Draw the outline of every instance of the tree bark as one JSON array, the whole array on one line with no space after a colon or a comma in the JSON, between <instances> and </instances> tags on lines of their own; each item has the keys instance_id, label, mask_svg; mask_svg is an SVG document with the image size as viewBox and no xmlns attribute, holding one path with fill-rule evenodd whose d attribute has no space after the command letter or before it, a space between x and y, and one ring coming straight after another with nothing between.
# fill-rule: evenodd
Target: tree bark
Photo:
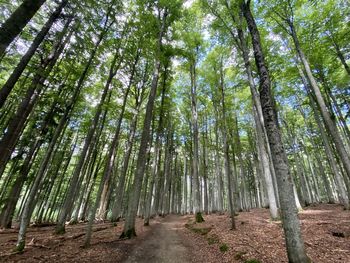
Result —
<instances>
[{"instance_id":1,"label":"tree bark","mask_svg":"<svg viewBox=\"0 0 350 263\"><path fill-rule=\"evenodd\" d=\"M193 154L192 164L193 168L192 173L193 177L194 205L194 211L197 224L204 221L201 212L202 212L201 205L200 191L199 168L199 147L198 124L197 101L197 86L196 63L196 58L193 62L192 60L190 66L191 90L191 108L192 118Z\"/></svg>"},{"instance_id":2,"label":"tree bark","mask_svg":"<svg viewBox=\"0 0 350 263\"><path fill-rule=\"evenodd\" d=\"M8 124L7 130L0 142L0 177L4 171L16 144L25 126L25 124L29 115L32 111L42 91L45 81L48 77L71 37L72 31L64 38L65 34L61 34L56 42L53 47L50 54L42 62L38 69L38 71L33 78L33 80L24 97L17 109L15 114Z\"/></svg>"},{"instance_id":3,"label":"tree bark","mask_svg":"<svg viewBox=\"0 0 350 263\"><path fill-rule=\"evenodd\" d=\"M162 42L163 37L166 31L166 19L168 14L166 9L160 21L161 25L158 38L157 48L157 52L155 60L154 71L151 85L150 92L147 104L140 144L133 183L129 195L129 200L127 214L125 223L123 231L120 238L131 238L136 236L135 226L135 222L137 211L142 185L143 178L146 166L146 159L147 151L150 139L150 129L152 120L154 104L156 97L160 68L161 64L160 57Z\"/></svg>"},{"instance_id":4,"label":"tree bark","mask_svg":"<svg viewBox=\"0 0 350 263\"><path fill-rule=\"evenodd\" d=\"M222 115L221 131L223 140L224 154L225 173L227 178L228 186L228 197L230 213L231 221L231 228L232 230L236 229L235 218L235 209L232 189L235 189L232 181L233 177L231 168L229 152L229 145L227 139L227 118L225 102L224 85L224 80L222 76L221 75L220 82L220 96Z\"/></svg>"},{"instance_id":5,"label":"tree bark","mask_svg":"<svg viewBox=\"0 0 350 263\"><path fill-rule=\"evenodd\" d=\"M297 210L294 198L292 180L289 170L287 156L282 143L281 134L277 125L277 122L273 107L271 88L271 84L268 69L266 65L261 43L260 35L250 9L250 1L248 0L247 2L243 1L241 7L244 16L247 22L249 30L251 35L254 52L255 61L260 79L260 84L259 88L265 126L268 137L272 155L273 163L275 169L281 208L281 212L286 242L287 252L289 261L293 263L301 262L300 263L310 262L310 260L305 253L304 243L302 239L299 220L297 214Z\"/></svg>"},{"instance_id":6,"label":"tree bark","mask_svg":"<svg viewBox=\"0 0 350 263\"><path fill-rule=\"evenodd\" d=\"M2 108L8 96L12 90L25 69L31 59L49 31L54 23L59 17L62 12L63 8L68 4L68 0L63 0L49 18L41 30L35 38L32 43L28 50L22 58L6 82L3 86L0 91L0 108ZM65 26L67 29L70 23L71 23L72 19L70 17ZM42 1L31 1L34 2L45 2L41 0ZM1 32L0 33L0 39L2 39ZM1 55L1 48L0 49L0 57ZM29 3L30 1L24 1ZM1 47L1 42L0 46Z\"/></svg>"},{"instance_id":7,"label":"tree bark","mask_svg":"<svg viewBox=\"0 0 350 263\"><path fill-rule=\"evenodd\" d=\"M107 95L109 92L111 83L113 78L116 74L121 64L122 60L123 59L119 59L118 65L117 62L119 55L116 50L110 69L110 74L108 79L104 87L103 92L98 105L97 105L95 114L85 139L83 148L81 152L76 166L69 186L67 195L64 202L56 227L55 232L60 234L65 232L65 224L67 217L69 213L72 209L74 202L74 198L76 194L77 189L76 189L83 165L85 161L89 146L95 133L96 128L100 119L103 108Z\"/></svg>"},{"instance_id":8,"label":"tree bark","mask_svg":"<svg viewBox=\"0 0 350 263\"><path fill-rule=\"evenodd\" d=\"M314 95L315 95L316 101L319 107L325 125L334 143L347 175L350 177L350 159L349 155L346 150L341 138L336 124L332 118L328 110L322 94L320 89L314 77L312 72L308 61L304 53L301 48L293 22L289 18L288 22L295 47L297 53L306 73L306 77L312 90Z\"/></svg>"},{"instance_id":9,"label":"tree bark","mask_svg":"<svg viewBox=\"0 0 350 263\"><path fill-rule=\"evenodd\" d=\"M5 52L7 48L16 37L20 34L23 29L36 13L40 8L46 0L24 0L21 4L11 15L0 27L0 57L2 57Z\"/></svg>"},{"instance_id":10,"label":"tree bark","mask_svg":"<svg viewBox=\"0 0 350 263\"><path fill-rule=\"evenodd\" d=\"M108 155L106 159L105 164L103 171L103 175L96 195L96 199L94 203L90 212L89 218L89 222L87 228L86 237L84 245L86 247L90 246L90 242L92 233L92 227L96 212L101 199L102 192L104 188L106 182L110 180L111 175L114 165L116 152L117 152L119 144L119 138L121 126L124 116L126 105L131 87L133 83L135 73L137 64L139 59L140 50L138 50L133 64L130 79L124 95L121 111L119 114L119 117L113 140L109 149ZM116 73L114 70L114 66L115 62L113 62L112 65L107 83L106 85L109 85ZM115 60L117 59L118 53L115 54Z\"/></svg>"}]
</instances>

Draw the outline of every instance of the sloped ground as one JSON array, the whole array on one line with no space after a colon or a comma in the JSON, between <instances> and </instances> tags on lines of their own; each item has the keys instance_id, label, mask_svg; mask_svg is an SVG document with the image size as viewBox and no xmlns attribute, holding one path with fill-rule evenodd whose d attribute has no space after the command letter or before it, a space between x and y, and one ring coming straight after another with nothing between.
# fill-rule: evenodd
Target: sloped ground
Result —
<instances>
[{"instance_id":1,"label":"sloped ground","mask_svg":"<svg viewBox=\"0 0 350 263\"><path fill-rule=\"evenodd\" d=\"M236 222L237 230L229 230L230 224L230 218L226 215L208 215L204 217L206 221L201 224L192 224L192 218L187 216L189 220L188 227L190 231L185 232L185 236L189 239L195 239L199 244L198 248L201 254L205 255L202 262L219 262L215 259L220 257L220 262L249 262L253 263L260 262L272 263L281 262L288 262L285 248L285 244L281 222L273 222L269 220L269 212L265 209L255 209L250 212L242 212L235 218ZM342 262L340 263L350 262L350 212L343 210L341 206L337 205L327 205L323 204L307 208L300 215L303 237L304 237L307 253L313 262L321 263Z\"/></svg>"},{"instance_id":2,"label":"sloped ground","mask_svg":"<svg viewBox=\"0 0 350 263\"><path fill-rule=\"evenodd\" d=\"M131 240L124 240L122 241L118 239L123 229L123 222L119 223L115 226L111 223L96 223L93 228L94 232L92 236L91 246L86 249L81 247L85 239L86 223L66 227L66 234L62 235L57 235L53 234L54 230L54 226L48 227L31 227L27 235L27 245L24 252L20 254L14 254L12 251L16 243L17 235L17 230L4 230L0 232L0 262L63 262L67 263L74 262L121 262L122 260L137 243L146 236L151 229L143 227L143 221L138 218L136 229L139 238Z\"/></svg>"},{"instance_id":3,"label":"sloped ground","mask_svg":"<svg viewBox=\"0 0 350 263\"><path fill-rule=\"evenodd\" d=\"M169 216L165 218L157 218L151 221L151 227L144 227L141 219L137 219L137 230L138 238L130 240L117 240L123 228L123 221L116 226L110 223L101 223L95 224L91 247L87 249L80 248L84 241L86 224L68 226L66 235L58 236L53 234L53 227L31 227L27 237L27 246L23 254L13 254L12 250L16 243L17 231L13 229L0 231L0 262L7 262L153 262L209 262L245 262L249 263L264 262L268 263L287 262L282 229L280 222L270 222L269 213L267 209L255 209L250 212L242 212L236 218L237 231L229 230L230 224L230 218L226 215L213 214L204 216L206 222L199 224L193 224L194 215L178 216ZM350 211L345 211L338 205L323 205L308 208L300 214L303 234L307 251L313 262L321 263L340 262L350 262Z\"/></svg>"}]
</instances>

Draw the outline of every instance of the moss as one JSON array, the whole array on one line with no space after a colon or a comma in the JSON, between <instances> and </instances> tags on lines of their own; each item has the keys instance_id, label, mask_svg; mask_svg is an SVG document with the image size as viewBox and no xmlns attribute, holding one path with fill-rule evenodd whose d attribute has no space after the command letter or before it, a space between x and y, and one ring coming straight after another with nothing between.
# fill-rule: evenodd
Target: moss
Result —
<instances>
[{"instance_id":1,"label":"moss","mask_svg":"<svg viewBox=\"0 0 350 263\"><path fill-rule=\"evenodd\" d=\"M221 252L224 252L228 251L229 248L227 244L223 243L224 244L221 244L219 248Z\"/></svg>"},{"instance_id":2,"label":"moss","mask_svg":"<svg viewBox=\"0 0 350 263\"><path fill-rule=\"evenodd\" d=\"M197 223L201 223L205 221L203 217L201 212L197 212L195 216L196 222Z\"/></svg>"},{"instance_id":3,"label":"moss","mask_svg":"<svg viewBox=\"0 0 350 263\"><path fill-rule=\"evenodd\" d=\"M25 241L23 240L19 242L16 246L14 250L16 252L23 252L23 251L25 247Z\"/></svg>"},{"instance_id":4,"label":"moss","mask_svg":"<svg viewBox=\"0 0 350 263\"><path fill-rule=\"evenodd\" d=\"M126 231L127 232L123 231L119 238L122 239L130 239L137 236L136 233L135 228L132 228L128 230Z\"/></svg>"}]
</instances>

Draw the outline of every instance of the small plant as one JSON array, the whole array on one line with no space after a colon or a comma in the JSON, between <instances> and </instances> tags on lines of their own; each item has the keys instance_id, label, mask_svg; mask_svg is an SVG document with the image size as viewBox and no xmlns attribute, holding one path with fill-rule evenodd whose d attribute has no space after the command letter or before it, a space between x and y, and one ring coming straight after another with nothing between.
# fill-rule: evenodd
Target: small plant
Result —
<instances>
[{"instance_id":1,"label":"small plant","mask_svg":"<svg viewBox=\"0 0 350 263\"><path fill-rule=\"evenodd\" d=\"M203 217L201 212L197 212L195 216L196 222L197 223L201 223L205 221Z\"/></svg>"},{"instance_id":2,"label":"small plant","mask_svg":"<svg viewBox=\"0 0 350 263\"><path fill-rule=\"evenodd\" d=\"M240 251L236 253L234 257L235 260L242 260L244 255L248 252Z\"/></svg>"},{"instance_id":3,"label":"small plant","mask_svg":"<svg viewBox=\"0 0 350 263\"><path fill-rule=\"evenodd\" d=\"M214 235L214 236L209 237L207 238L208 242L209 245L216 244L214 243L219 243L219 241L218 237Z\"/></svg>"},{"instance_id":4,"label":"small plant","mask_svg":"<svg viewBox=\"0 0 350 263\"><path fill-rule=\"evenodd\" d=\"M205 235L209 233L211 229L212 228L197 228L194 227L190 228L192 231L196 233L201 235Z\"/></svg>"},{"instance_id":5,"label":"small plant","mask_svg":"<svg viewBox=\"0 0 350 263\"><path fill-rule=\"evenodd\" d=\"M221 244L219 248L221 252L225 252L228 251L229 248L227 244Z\"/></svg>"}]
</instances>

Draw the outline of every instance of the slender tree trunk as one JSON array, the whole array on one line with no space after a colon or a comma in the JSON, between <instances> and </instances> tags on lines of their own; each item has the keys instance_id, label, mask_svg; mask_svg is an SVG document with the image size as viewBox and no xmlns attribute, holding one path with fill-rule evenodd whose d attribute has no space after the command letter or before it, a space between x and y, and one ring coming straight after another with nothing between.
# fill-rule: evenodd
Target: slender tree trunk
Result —
<instances>
[{"instance_id":1,"label":"slender tree trunk","mask_svg":"<svg viewBox=\"0 0 350 263\"><path fill-rule=\"evenodd\" d=\"M62 12L63 8L68 4L68 0L63 0L49 18L48 20L33 41L33 42L14 70L0 91L0 108L2 108L8 96L12 90L33 56L56 20L57 20ZM72 20L70 17L67 22L65 26L67 28ZM31 2L44 2L45 1L35 1L35 0ZM0 44L0 57L1 55L1 42ZM0 33L0 38L2 41L1 31ZM64 33L67 30L63 30ZM30 2L26 0L25 2Z\"/></svg>"},{"instance_id":2,"label":"slender tree trunk","mask_svg":"<svg viewBox=\"0 0 350 263\"><path fill-rule=\"evenodd\" d=\"M216 177L218 188L217 193L218 197L218 210L220 214L224 211L223 207L224 185L222 177L222 172L220 159L219 146L219 134L218 130L219 126L219 118L216 107L215 109L216 114L215 129L215 152L216 150L215 157L215 165Z\"/></svg>"},{"instance_id":3,"label":"slender tree trunk","mask_svg":"<svg viewBox=\"0 0 350 263\"><path fill-rule=\"evenodd\" d=\"M96 199L90 212L89 221L84 246L87 247L91 244L90 243L92 232L92 227L96 212L101 199L102 192L104 188L105 183L109 181L114 166L115 158L116 153L118 149L120 131L122 122L124 117L124 114L129 93L132 86L137 64L139 59L140 50L138 50L133 64L128 86L125 92L121 110L117 124L113 140L110 147L107 158L106 159L102 178L96 195ZM117 71L114 71L114 67L115 61L112 64L110 73L109 78L106 85L110 85L111 82ZM118 56L116 52L115 59L116 60Z\"/></svg>"},{"instance_id":4,"label":"slender tree trunk","mask_svg":"<svg viewBox=\"0 0 350 263\"><path fill-rule=\"evenodd\" d=\"M153 113L154 104L156 96L160 69L161 65L160 54L162 43L163 36L166 31L166 19L168 14L165 9L163 16L159 22L161 23L161 27L159 33L157 49L158 54L157 55L155 61L153 77L151 85L150 92L147 104L140 144L133 183L129 195L128 209L123 231L120 238L131 238L136 236L135 226L135 222L140 195L142 187L142 183L145 170L146 162L146 156L149 143L150 139L150 131Z\"/></svg>"},{"instance_id":5,"label":"slender tree trunk","mask_svg":"<svg viewBox=\"0 0 350 263\"><path fill-rule=\"evenodd\" d=\"M328 161L332 169L337 187L339 199L340 199L340 203L347 209L350 209L350 205L348 196L346 192L345 184L344 180L342 176L336 160L333 154L331 145L327 135L321 122L320 117L313 98L310 96L310 104L313 110L315 116L316 122L319 128L325 149Z\"/></svg>"},{"instance_id":6,"label":"slender tree trunk","mask_svg":"<svg viewBox=\"0 0 350 263\"><path fill-rule=\"evenodd\" d=\"M310 262L310 261L305 252L304 243L302 239L299 220L297 214L297 210L294 198L292 180L289 170L287 156L282 143L281 134L277 125L277 122L273 107L271 88L271 84L267 67L265 61L260 39L260 35L250 9L250 0L242 2L241 8L248 25L249 30L251 35L254 52L255 61L260 79L260 86L259 88L265 126L268 137L272 155L273 163L275 169L281 208L281 212L288 256L289 261L293 263L301 262L300 263Z\"/></svg>"},{"instance_id":7,"label":"slender tree trunk","mask_svg":"<svg viewBox=\"0 0 350 263\"><path fill-rule=\"evenodd\" d=\"M151 179L154 182L150 183L156 185L155 194L155 198L159 198L158 194L159 192L159 186L158 188L160 178L159 177L160 173L159 168L161 156L161 139L163 136L163 121L165 97L167 85L167 67L165 67L163 78L162 88L161 101L159 116L157 131L155 143L155 155L153 159ZM149 191L146 202L146 210L144 222L144 226L148 226L151 214L151 206L153 191ZM157 211L158 207L154 210Z\"/></svg>"},{"instance_id":8,"label":"slender tree trunk","mask_svg":"<svg viewBox=\"0 0 350 263\"><path fill-rule=\"evenodd\" d=\"M329 133L333 140L338 153L345 170L348 177L350 177L350 158L348 153L347 153L341 138L336 124L332 118L328 110L322 94L320 89L314 77L312 72L308 61L305 55L301 49L299 41L292 21L288 20L289 25L294 44L300 60L304 68L306 75L306 77L312 90L314 94L326 127Z\"/></svg>"},{"instance_id":9,"label":"slender tree trunk","mask_svg":"<svg viewBox=\"0 0 350 263\"><path fill-rule=\"evenodd\" d=\"M24 0L21 4L11 15L0 27L0 57L2 57L5 52L7 48L11 43L21 32L26 25L32 18L40 8L46 0Z\"/></svg>"},{"instance_id":10,"label":"slender tree trunk","mask_svg":"<svg viewBox=\"0 0 350 263\"><path fill-rule=\"evenodd\" d=\"M14 116L9 123L7 130L0 142L0 176L4 172L7 163L22 132L25 126L28 117L35 105L43 88L44 83L47 78L51 72L57 61L59 57L62 53L72 34L72 30L65 39L63 39L64 35L62 33L58 40L55 44L51 52L43 62L34 77L32 82L19 106Z\"/></svg>"},{"instance_id":11,"label":"slender tree trunk","mask_svg":"<svg viewBox=\"0 0 350 263\"><path fill-rule=\"evenodd\" d=\"M231 221L231 228L232 230L236 229L235 218L234 219L235 213L235 209L232 189L234 189L234 186L232 181L233 177L231 168L229 152L229 144L227 140L227 118L225 102L224 86L224 82L223 76L221 76L220 83L220 95L222 114L222 120L221 129L223 141L224 153L225 173L227 177L228 187L228 196L229 206Z\"/></svg>"},{"instance_id":12,"label":"slender tree trunk","mask_svg":"<svg viewBox=\"0 0 350 263\"><path fill-rule=\"evenodd\" d=\"M100 119L102 110L108 93L109 93L110 86L113 78L117 72L121 64L121 58L117 65L117 61L119 57L118 52L116 52L110 68L111 73L108 80L105 85L103 93L97 106L95 114L90 127L86 136L83 148L76 166L69 186L67 195L56 226L55 232L59 234L65 232L65 223L68 215L72 209L74 202L74 197L76 194L76 189L79 179L83 165L85 161L89 146L95 133L96 128Z\"/></svg>"},{"instance_id":13,"label":"slender tree trunk","mask_svg":"<svg viewBox=\"0 0 350 263\"><path fill-rule=\"evenodd\" d=\"M198 124L197 101L197 85L196 62L195 60L191 62L190 68L191 86L191 101L192 123L193 149L193 155L192 164L193 168L192 173L193 177L194 205L194 211L197 224L204 221L201 212L202 212L201 205L200 191L199 168L199 147Z\"/></svg>"},{"instance_id":14,"label":"slender tree trunk","mask_svg":"<svg viewBox=\"0 0 350 263\"><path fill-rule=\"evenodd\" d=\"M162 195L162 203L161 201L162 208L161 212L162 216L164 216L169 213L168 209L169 209L168 203L168 199L170 198L171 193L170 191L171 187L172 171L171 169L173 152L172 147L173 149L173 132L170 121L168 124L168 130L166 146L166 150L164 162L164 191Z\"/></svg>"}]
</instances>

